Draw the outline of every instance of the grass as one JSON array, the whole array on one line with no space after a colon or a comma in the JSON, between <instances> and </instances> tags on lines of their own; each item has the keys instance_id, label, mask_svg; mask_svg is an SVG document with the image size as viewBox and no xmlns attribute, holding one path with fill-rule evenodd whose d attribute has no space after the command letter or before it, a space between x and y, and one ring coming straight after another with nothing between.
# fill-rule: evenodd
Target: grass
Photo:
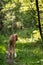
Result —
<instances>
[{"instance_id":1,"label":"grass","mask_svg":"<svg viewBox=\"0 0 43 65\"><path fill-rule=\"evenodd\" d=\"M42 41L39 38L40 36L39 36L39 33L38 30L33 31L32 35L34 36L32 37L31 34L30 37L27 37L26 33L27 34L27 30L20 31L18 32L19 37L17 43L16 43L16 49L15 50L17 54L17 57L12 60L16 62L16 65L43 65L43 44L42 44ZM6 36L6 37L2 35L0 35L0 39L1 41L0 41L0 65L9 65L9 63L6 62L6 48L9 41L9 37ZM25 31L25 32L22 32ZM21 32L19 33L19 32ZM28 33L30 33L28 32ZM21 33L23 33L21 34ZM33 33L34 33L34 34ZM34 41L33 41L34 40Z\"/></svg>"}]
</instances>

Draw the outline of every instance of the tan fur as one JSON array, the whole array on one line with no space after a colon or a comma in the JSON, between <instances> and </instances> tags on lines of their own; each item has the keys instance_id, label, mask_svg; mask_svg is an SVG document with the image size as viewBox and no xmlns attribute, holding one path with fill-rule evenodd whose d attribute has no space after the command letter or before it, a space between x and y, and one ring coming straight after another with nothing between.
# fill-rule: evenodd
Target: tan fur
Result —
<instances>
[{"instance_id":1,"label":"tan fur","mask_svg":"<svg viewBox=\"0 0 43 65\"><path fill-rule=\"evenodd\" d=\"M9 58L13 58L15 53L15 48L16 42L18 38L17 34L14 34L10 36L9 41L8 48L7 49L7 53Z\"/></svg>"}]
</instances>

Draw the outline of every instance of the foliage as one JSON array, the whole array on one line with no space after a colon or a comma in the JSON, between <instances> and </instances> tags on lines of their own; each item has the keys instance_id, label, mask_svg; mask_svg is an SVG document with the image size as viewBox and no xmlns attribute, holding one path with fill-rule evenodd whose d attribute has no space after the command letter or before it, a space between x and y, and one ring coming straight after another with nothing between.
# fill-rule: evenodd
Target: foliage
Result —
<instances>
[{"instance_id":1,"label":"foliage","mask_svg":"<svg viewBox=\"0 0 43 65\"><path fill-rule=\"evenodd\" d=\"M6 48L9 42L9 38L10 34L17 33L18 35L18 40L16 44L16 49L15 50L17 54L17 57L12 60L17 62L17 64L15 65L43 65L43 44L41 43L43 43L40 39L40 36L38 28L37 13L36 11L35 0L30 0L32 1L28 0L0 0L0 23L2 20L3 24L3 28L1 32L0 30L0 64L3 65L9 65L6 61ZM39 0L40 15L40 17L41 19L40 18L42 30L43 32L43 0ZM22 25L22 30L21 28Z\"/></svg>"},{"instance_id":2,"label":"foliage","mask_svg":"<svg viewBox=\"0 0 43 65\"><path fill-rule=\"evenodd\" d=\"M19 0L9 0L5 1L7 0L2 0L0 6L1 6L1 10L0 17L1 18L0 23L2 19L2 21L4 26L3 27L3 33L8 34L10 34L16 31L17 30L21 29L21 25L23 30L23 28L28 28L33 27L31 28L36 28L37 22L36 8L35 6L34 8L35 4L35 0L31 2L30 0L29 1L27 0L21 0L23 1ZM17 23L20 22L20 25L18 27ZM39 2L40 2L40 1L39 0ZM3 3L3 4L2 5L2 3Z\"/></svg>"},{"instance_id":3,"label":"foliage","mask_svg":"<svg viewBox=\"0 0 43 65\"><path fill-rule=\"evenodd\" d=\"M27 1L26 0L25 1L23 0L23 1L19 1L19 0L7 0L8 1L4 0L0 2L6 3L4 5L2 4L2 7L3 7L2 11L4 13L4 19L1 20L3 21L4 27L3 27L3 32L6 32L8 34L11 32L12 33L12 32L15 32L15 29L21 28L19 27L17 28L17 25L15 23L17 23L17 22L21 22L21 24L20 24L22 26L22 29L23 27L30 27L31 24L33 25L31 27L34 25L36 25L36 22L35 21L36 21L36 16L35 16L36 15L35 12L37 12L33 8L30 8L31 5L29 3L31 3L28 0ZM15 25L13 25L14 23ZM13 30L12 30L13 27ZM25 8L27 8L25 9ZM21 24L22 24L22 25ZM16 25L16 26L15 25Z\"/></svg>"}]
</instances>

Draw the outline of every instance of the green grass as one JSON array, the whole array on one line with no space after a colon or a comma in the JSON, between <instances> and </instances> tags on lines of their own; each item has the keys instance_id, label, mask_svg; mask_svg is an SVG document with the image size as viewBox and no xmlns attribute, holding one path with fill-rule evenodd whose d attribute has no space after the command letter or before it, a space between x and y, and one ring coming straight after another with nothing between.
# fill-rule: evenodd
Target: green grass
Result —
<instances>
[{"instance_id":1,"label":"green grass","mask_svg":"<svg viewBox=\"0 0 43 65\"><path fill-rule=\"evenodd\" d=\"M15 50L17 54L17 57L14 59L12 60L17 63L15 64L18 65L43 65L43 45L42 41L38 38L38 40L33 41L35 42L31 41L28 41L29 38L26 39L26 38L19 37L17 42L16 45L16 49ZM3 35L1 36L0 34L1 39L0 46L0 65L8 65L10 64L6 62L6 54L5 51L6 53L6 48L9 40L8 37L4 37ZM37 36L36 39L34 36L33 40L35 38L36 40ZM20 40L21 40L21 41L20 42ZM23 40L24 40L24 41L23 42Z\"/></svg>"}]
</instances>

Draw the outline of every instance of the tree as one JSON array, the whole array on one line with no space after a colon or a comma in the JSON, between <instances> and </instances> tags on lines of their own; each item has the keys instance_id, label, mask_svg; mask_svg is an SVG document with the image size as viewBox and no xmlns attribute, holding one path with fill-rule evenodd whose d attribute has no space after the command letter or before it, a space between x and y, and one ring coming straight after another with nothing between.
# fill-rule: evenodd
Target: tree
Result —
<instances>
[{"instance_id":1,"label":"tree","mask_svg":"<svg viewBox=\"0 0 43 65\"><path fill-rule=\"evenodd\" d=\"M41 27L40 18L39 11L38 0L36 0L36 4L37 12L38 18L38 22L39 26L38 24L39 28L41 39L43 38L42 36L42 32Z\"/></svg>"},{"instance_id":2,"label":"tree","mask_svg":"<svg viewBox=\"0 0 43 65\"><path fill-rule=\"evenodd\" d=\"M3 26L3 25L4 13L2 12L3 6L3 1L0 0L0 32L2 30Z\"/></svg>"}]
</instances>

